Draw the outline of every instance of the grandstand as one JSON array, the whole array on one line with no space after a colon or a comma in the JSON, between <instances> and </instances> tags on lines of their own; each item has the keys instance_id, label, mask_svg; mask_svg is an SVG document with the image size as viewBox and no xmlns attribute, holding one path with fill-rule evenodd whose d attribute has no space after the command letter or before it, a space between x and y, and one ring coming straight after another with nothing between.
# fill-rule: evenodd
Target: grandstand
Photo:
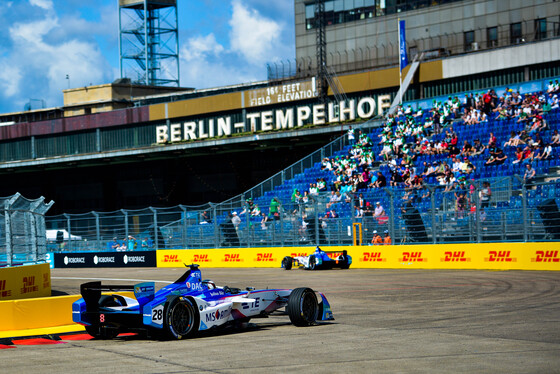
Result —
<instances>
[{"instance_id":1,"label":"grandstand","mask_svg":"<svg viewBox=\"0 0 560 374\"><path fill-rule=\"evenodd\" d=\"M557 97L558 87L554 79L509 87L495 87L497 110L490 110L486 120L474 125L467 124L461 113L468 111L466 100L470 93L406 103L392 116L383 121L369 121L354 129L355 144L345 135L243 194L216 205L175 209L174 215L161 209L159 214L149 213L150 220L143 235L149 238L151 244L146 248L192 248L280 246L297 246L302 244L353 245L362 234L362 244L369 244L374 229L380 232L388 230L395 244L507 241L543 241L557 239L558 221L556 199L560 198L559 150L552 137L560 121ZM482 153L467 155L472 169L454 170L452 180L422 175L422 164L452 164L453 153L462 156L460 146L465 141L472 145L477 138L489 147ZM534 142L552 146L549 157L536 156L516 163L515 146L504 146L512 131L518 133L532 128L534 122L542 119L542 127L529 132L523 146L529 150ZM488 144L489 133L495 134L497 147L504 149L507 159L501 165L486 165L492 145ZM373 206L377 202L384 207L387 218L380 219L356 209L359 194ZM379 170L389 183L383 188L374 187L372 183L350 183L360 177L367 167L373 180ZM459 141L456 151L430 152L424 144L452 143L453 132ZM383 157L384 140L394 143L399 133L403 135L402 151ZM486 205L480 198L484 182L489 182L492 194ZM530 185L524 178L527 163L534 167L536 174ZM329 208L329 196L335 190L342 192L342 200ZM482 91L471 95L476 98L479 115L484 112ZM325 188L317 194L310 186L324 180ZM278 215L273 214L271 200L277 200L279 204ZM529 113L528 122L519 121L524 108ZM512 105L518 92L523 92L519 105ZM457 202L459 193L466 195L462 207ZM160 227L161 235L156 239L154 224ZM345 179L338 170L352 170ZM60 218L52 217L47 221L55 226ZM440 116L440 126L433 125L433 118ZM202 216L203 211L210 212L211 220ZM542 87L539 91L525 92L529 88ZM236 223L232 219L233 212L241 219ZM305 199L293 196L297 189ZM408 184L403 173L410 173ZM72 215L64 215L63 223ZM420 128L416 137L411 133ZM363 150L357 157L356 149Z\"/></svg>"}]
</instances>

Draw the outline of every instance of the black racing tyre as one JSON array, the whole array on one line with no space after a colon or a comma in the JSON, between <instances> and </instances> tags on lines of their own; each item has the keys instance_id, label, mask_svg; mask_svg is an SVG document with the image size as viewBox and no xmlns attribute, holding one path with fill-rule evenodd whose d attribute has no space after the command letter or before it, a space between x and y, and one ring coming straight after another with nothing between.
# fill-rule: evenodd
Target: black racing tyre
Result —
<instances>
[{"instance_id":1,"label":"black racing tyre","mask_svg":"<svg viewBox=\"0 0 560 374\"><path fill-rule=\"evenodd\" d=\"M286 308L290 319L293 325L301 327L310 326L315 324L318 317L319 308L316 294L311 288L296 288L291 293L288 300L288 304Z\"/></svg>"},{"instance_id":2,"label":"black racing tyre","mask_svg":"<svg viewBox=\"0 0 560 374\"><path fill-rule=\"evenodd\" d=\"M97 339L101 339L106 340L113 339L119 335L119 331L117 327L109 325L104 325L101 323L97 323L89 326L85 326L86 332L93 337ZM99 307L108 307L123 306L123 301L122 296L118 295L102 295L98 302Z\"/></svg>"},{"instance_id":3,"label":"black racing tyre","mask_svg":"<svg viewBox=\"0 0 560 374\"><path fill-rule=\"evenodd\" d=\"M282 267L286 270L291 270L292 266L292 261L293 261L292 257L288 256L286 256L282 261Z\"/></svg>"},{"instance_id":4,"label":"black racing tyre","mask_svg":"<svg viewBox=\"0 0 560 374\"><path fill-rule=\"evenodd\" d=\"M316 270L317 268L317 259L315 255L310 255L309 258L309 266L308 266L310 270Z\"/></svg>"},{"instance_id":5,"label":"black racing tyre","mask_svg":"<svg viewBox=\"0 0 560 374\"><path fill-rule=\"evenodd\" d=\"M178 296L176 296L167 302L164 309L164 326L168 338L175 339L191 338L197 335L200 322L200 314L195 304L191 300Z\"/></svg>"}]
</instances>

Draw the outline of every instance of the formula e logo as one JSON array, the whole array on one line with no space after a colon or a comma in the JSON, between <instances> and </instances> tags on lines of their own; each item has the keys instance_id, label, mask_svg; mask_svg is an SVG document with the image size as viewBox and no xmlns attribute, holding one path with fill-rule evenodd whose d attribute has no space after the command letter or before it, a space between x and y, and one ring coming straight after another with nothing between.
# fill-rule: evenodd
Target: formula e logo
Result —
<instances>
[{"instance_id":1,"label":"formula e logo","mask_svg":"<svg viewBox=\"0 0 560 374\"><path fill-rule=\"evenodd\" d=\"M558 256L558 251L536 251L536 258L532 258L531 261L534 262L560 262L560 258Z\"/></svg>"},{"instance_id":2,"label":"formula e logo","mask_svg":"<svg viewBox=\"0 0 560 374\"><path fill-rule=\"evenodd\" d=\"M208 322L212 322L226 318L230 315L231 309L221 311L221 313L218 309L216 312L208 313L206 315L205 321Z\"/></svg>"},{"instance_id":3,"label":"formula e logo","mask_svg":"<svg viewBox=\"0 0 560 374\"><path fill-rule=\"evenodd\" d=\"M381 257L381 252L363 252L363 255L362 262L383 262L387 261L386 259Z\"/></svg>"},{"instance_id":4,"label":"formula e logo","mask_svg":"<svg viewBox=\"0 0 560 374\"><path fill-rule=\"evenodd\" d=\"M193 262L195 263L199 263L210 262L210 259L208 258L208 254L195 254L193 257Z\"/></svg>"},{"instance_id":5,"label":"formula e logo","mask_svg":"<svg viewBox=\"0 0 560 374\"><path fill-rule=\"evenodd\" d=\"M180 262L178 255L164 255L163 262L172 262L170 263Z\"/></svg>"},{"instance_id":6,"label":"formula e logo","mask_svg":"<svg viewBox=\"0 0 560 374\"><path fill-rule=\"evenodd\" d=\"M273 258L273 254L271 253L257 253L257 256L256 261L259 262L272 262L277 261Z\"/></svg>"},{"instance_id":7,"label":"formula e logo","mask_svg":"<svg viewBox=\"0 0 560 374\"><path fill-rule=\"evenodd\" d=\"M0 297L5 298L11 296L11 290L6 290L6 280L0 280Z\"/></svg>"},{"instance_id":8,"label":"formula e logo","mask_svg":"<svg viewBox=\"0 0 560 374\"><path fill-rule=\"evenodd\" d=\"M30 276L26 277L23 277L23 286L21 289L21 294L23 294L33 292L37 292L38 290L38 285L35 285L35 276Z\"/></svg>"},{"instance_id":9,"label":"formula e logo","mask_svg":"<svg viewBox=\"0 0 560 374\"><path fill-rule=\"evenodd\" d=\"M466 258L465 255L465 251L457 251L453 252L449 251L450 252L445 252L445 257L440 261L445 262L470 262L471 260L470 258Z\"/></svg>"},{"instance_id":10,"label":"formula e logo","mask_svg":"<svg viewBox=\"0 0 560 374\"><path fill-rule=\"evenodd\" d=\"M398 260L401 262L406 262L410 263L415 262L427 262L427 258L422 258L422 252L403 252L403 257Z\"/></svg>"},{"instance_id":11,"label":"formula e logo","mask_svg":"<svg viewBox=\"0 0 560 374\"><path fill-rule=\"evenodd\" d=\"M225 262L241 262L240 255L241 254L225 254L224 261Z\"/></svg>"},{"instance_id":12,"label":"formula e logo","mask_svg":"<svg viewBox=\"0 0 560 374\"><path fill-rule=\"evenodd\" d=\"M516 262L516 258L514 258L510 257L511 253L511 251L489 251L489 257L484 259L487 262Z\"/></svg>"}]
</instances>

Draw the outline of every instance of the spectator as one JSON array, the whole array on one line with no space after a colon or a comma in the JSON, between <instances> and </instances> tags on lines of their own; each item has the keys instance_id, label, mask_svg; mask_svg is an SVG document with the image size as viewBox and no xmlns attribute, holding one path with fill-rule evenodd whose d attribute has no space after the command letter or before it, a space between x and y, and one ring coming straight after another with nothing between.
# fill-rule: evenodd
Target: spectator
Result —
<instances>
[{"instance_id":1,"label":"spectator","mask_svg":"<svg viewBox=\"0 0 560 374\"><path fill-rule=\"evenodd\" d=\"M376 205L373 216L377 221L380 224L385 224L388 222L388 218L386 213L383 207L379 201L375 203L377 204Z\"/></svg>"},{"instance_id":2,"label":"spectator","mask_svg":"<svg viewBox=\"0 0 560 374\"><path fill-rule=\"evenodd\" d=\"M120 244L118 242L116 237L114 237L112 241L109 244L109 245L112 250L117 250L120 246Z\"/></svg>"},{"instance_id":3,"label":"spectator","mask_svg":"<svg viewBox=\"0 0 560 374\"><path fill-rule=\"evenodd\" d=\"M277 197L275 197L271 199L271 202L269 208L269 215L275 220L279 220L280 218L280 213L279 209L280 203Z\"/></svg>"},{"instance_id":4,"label":"spectator","mask_svg":"<svg viewBox=\"0 0 560 374\"><path fill-rule=\"evenodd\" d=\"M527 163L526 166L526 170L524 175L523 180L527 187L528 188L529 188L533 185L536 172L531 163Z\"/></svg>"},{"instance_id":5,"label":"spectator","mask_svg":"<svg viewBox=\"0 0 560 374\"><path fill-rule=\"evenodd\" d=\"M126 249L131 251L135 249L137 247L136 238L135 239L132 235L128 235L128 237L126 240L127 245Z\"/></svg>"},{"instance_id":6,"label":"spectator","mask_svg":"<svg viewBox=\"0 0 560 374\"><path fill-rule=\"evenodd\" d=\"M267 230L268 217L267 216L264 212L261 212L261 220L260 224L261 226L261 230Z\"/></svg>"},{"instance_id":7,"label":"spectator","mask_svg":"<svg viewBox=\"0 0 560 374\"><path fill-rule=\"evenodd\" d=\"M479 195L481 203L481 207L483 208L488 207L491 199L492 193L490 186L490 182L486 181L484 183L483 181L483 186L479 193Z\"/></svg>"},{"instance_id":8,"label":"spectator","mask_svg":"<svg viewBox=\"0 0 560 374\"><path fill-rule=\"evenodd\" d=\"M232 215L231 221L237 233L239 231L239 227L241 223L241 220L238 215L237 212L233 212Z\"/></svg>"},{"instance_id":9,"label":"spectator","mask_svg":"<svg viewBox=\"0 0 560 374\"><path fill-rule=\"evenodd\" d=\"M340 192L338 191L332 191L331 194L331 196L328 203L326 204L326 208L329 209L334 205L339 203L342 199L342 196Z\"/></svg>"},{"instance_id":10,"label":"spectator","mask_svg":"<svg viewBox=\"0 0 560 374\"><path fill-rule=\"evenodd\" d=\"M212 223L212 221L209 213L207 212L209 211L203 211L201 215L201 224L207 224Z\"/></svg>"}]
</instances>

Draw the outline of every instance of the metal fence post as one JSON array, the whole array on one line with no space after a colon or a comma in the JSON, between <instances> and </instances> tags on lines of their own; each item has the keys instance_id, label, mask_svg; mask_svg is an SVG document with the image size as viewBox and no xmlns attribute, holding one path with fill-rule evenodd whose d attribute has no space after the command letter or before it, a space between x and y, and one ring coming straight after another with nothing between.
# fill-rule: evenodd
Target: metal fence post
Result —
<instances>
[{"instance_id":1,"label":"metal fence post","mask_svg":"<svg viewBox=\"0 0 560 374\"><path fill-rule=\"evenodd\" d=\"M70 215L65 213L63 215L67 220L68 242L68 248L69 252L72 248L71 233L71 219Z\"/></svg>"},{"instance_id":2,"label":"metal fence post","mask_svg":"<svg viewBox=\"0 0 560 374\"><path fill-rule=\"evenodd\" d=\"M6 245L7 265L8 267L12 266L12 259L13 255L12 240L11 219L10 206L11 205L10 200L5 201L4 205L5 227Z\"/></svg>"},{"instance_id":3,"label":"metal fence post","mask_svg":"<svg viewBox=\"0 0 560 374\"><path fill-rule=\"evenodd\" d=\"M153 212L153 224L154 228L155 246L156 250L160 249L159 248L160 243L159 242L158 228L157 217L157 212L155 208L151 207L148 208Z\"/></svg>"},{"instance_id":4,"label":"metal fence post","mask_svg":"<svg viewBox=\"0 0 560 374\"><path fill-rule=\"evenodd\" d=\"M435 244L437 243L437 236L436 231L437 227L436 214L435 191L435 188L433 188L429 186L427 186L427 187L430 192L431 213L432 227L432 243Z\"/></svg>"},{"instance_id":5,"label":"metal fence post","mask_svg":"<svg viewBox=\"0 0 560 374\"><path fill-rule=\"evenodd\" d=\"M180 210L181 209L183 213L183 217L182 222L183 222L182 229L182 244L183 248L187 249L187 214L186 207L182 205L179 205Z\"/></svg>"},{"instance_id":6,"label":"metal fence post","mask_svg":"<svg viewBox=\"0 0 560 374\"><path fill-rule=\"evenodd\" d=\"M101 244L100 231L100 226L99 213L94 211L92 211L92 215L93 214L95 218L96 230L96 234L97 250L102 250Z\"/></svg>"}]
</instances>

